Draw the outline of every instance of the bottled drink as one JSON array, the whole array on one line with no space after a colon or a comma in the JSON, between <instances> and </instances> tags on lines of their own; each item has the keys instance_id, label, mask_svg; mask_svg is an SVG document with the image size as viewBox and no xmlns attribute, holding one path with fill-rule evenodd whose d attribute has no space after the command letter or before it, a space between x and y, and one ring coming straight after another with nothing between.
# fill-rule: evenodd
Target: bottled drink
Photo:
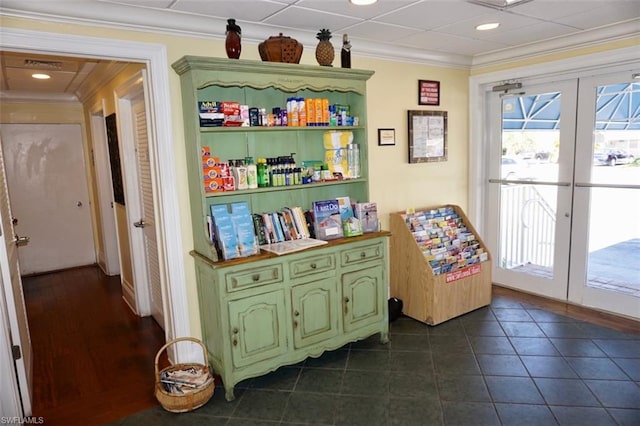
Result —
<instances>
[{"instance_id":1,"label":"bottled drink","mask_svg":"<svg viewBox=\"0 0 640 426\"><path fill-rule=\"evenodd\" d=\"M247 172L246 170L247 176L247 185L249 189L254 189L258 187L258 180L257 167L254 163L252 157L246 157L245 160L246 166Z\"/></svg>"},{"instance_id":2,"label":"bottled drink","mask_svg":"<svg viewBox=\"0 0 640 426\"><path fill-rule=\"evenodd\" d=\"M257 158L257 179L258 187L269 187L269 177L267 165L265 158Z\"/></svg>"},{"instance_id":3,"label":"bottled drink","mask_svg":"<svg viewBox=\"0 0 640 426\"><path fill-rule=\"evenodd\" d=\"M357 143L348 144L347 152L347 156L348 170L349 178L356 178L360 177L360 160L359 147Z\"/></svg>"}]
</instances>

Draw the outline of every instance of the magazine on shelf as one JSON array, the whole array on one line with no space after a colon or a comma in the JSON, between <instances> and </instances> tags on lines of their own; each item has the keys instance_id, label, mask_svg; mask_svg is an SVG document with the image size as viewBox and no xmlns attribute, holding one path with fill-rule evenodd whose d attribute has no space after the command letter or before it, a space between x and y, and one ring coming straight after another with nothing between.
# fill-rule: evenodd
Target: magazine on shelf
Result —
<instances>
[{"instance_id":1,"label":"magazine on shelf","mask_svg":"<svg viewBox=\"0 0 640 426\"><path fill-rule=\"evenodd\" d=\"M328 240L344 237L339 204L337 199L328 200L316 201L312 202L312 206L314 221L315 239Z\"/></svg>"},{"instance_id":2,"label":"magazine on shelf","mask_svg":"<svg viewBox=\"0 0 640 426\"><path fill-rule=\"evenodd\" d=\"M354 215L361 221L362 229L364 233L376 232L379 231L379 223L377 215L377 204L374 202L367 202L363 203L355 203Z\"/></svg>"}]
</instances>

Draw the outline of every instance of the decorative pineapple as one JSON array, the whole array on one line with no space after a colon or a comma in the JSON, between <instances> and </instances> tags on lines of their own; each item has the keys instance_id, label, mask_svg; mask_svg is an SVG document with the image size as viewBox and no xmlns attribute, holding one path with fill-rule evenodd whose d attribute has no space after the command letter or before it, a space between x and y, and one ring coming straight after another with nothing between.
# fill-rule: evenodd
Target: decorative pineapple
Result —
<instances>
[{"instance_id":1,"label":"decorative pineapple","mask_svg":"<svg viewBox=\"0 0 640 426\"><path fill-rule=\"evenodd\" d=\"M331 31L327 29L322 29L317 33L316 37L319 41L315 52L316 58L319 64L323 66L331 66L335 56L334 48L330 40L332 36Z\"/></svg>"}]
</instances>

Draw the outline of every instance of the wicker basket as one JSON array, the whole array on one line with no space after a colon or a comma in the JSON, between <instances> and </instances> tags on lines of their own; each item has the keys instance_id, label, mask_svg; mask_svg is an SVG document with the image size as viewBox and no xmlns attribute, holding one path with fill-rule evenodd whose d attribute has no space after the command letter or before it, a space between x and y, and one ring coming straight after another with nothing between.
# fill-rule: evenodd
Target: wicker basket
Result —
<instances>
[{"instance_id":1,"label":"wicker basket","mask_svg":"<svg viewBox=\"0 0 640 426\"><path fill-rule=\"evenodd\" d=\"M158 363L162 352L175 343L183 341L190 341L198 344L202 347L205 363L208 358L207 349L200 340L190 337L182 337L167 342L158 352L155 358L155 394L156 398L165 410L176 413L188 412L196 409L207 403L213 395L215 383L212 379L209 384L200 389L181 395L168 392L164 389L160 380L162 372L180 370L190 368L201 368L210 373L208 364L206 365L195 363L176 363L159 371Z\"/></svg>"},{"instance_id":2,"label":"wicker basket","mask_svg":"<svg viewBox=\"0 0 640 426\"><path fill-rule=\"evenodd\" d=\"M258 49L262 61L289 63L294 63L298 64L301 58L303 49L303 45L296 40L281 33L277 36L273 36L259 44Z\"/></svg>"}]
</instances>

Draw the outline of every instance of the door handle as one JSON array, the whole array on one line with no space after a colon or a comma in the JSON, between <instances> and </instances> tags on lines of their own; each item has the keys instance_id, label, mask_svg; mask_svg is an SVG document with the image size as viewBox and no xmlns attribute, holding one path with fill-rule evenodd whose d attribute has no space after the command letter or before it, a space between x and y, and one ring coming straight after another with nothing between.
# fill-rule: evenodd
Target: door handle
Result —
<instances>
[{"instance_id":1,"label":"door handle","mask_svg":"<svg viewBox=\"0 0 640 426\"><path fill-rule=\"evenodd\" d=\"M26 236L20 237L17 235L15 235L15 243L17 247L25 246L28 245L29 241L30 241L30 237Z\"/></svg>"},{"instance_id":2,"label":"door handle","mask_svg":"<svg viewBox=\"0 0 640 426\"><path fill-rule=\"evenodd\" d=\"M134 227L140 228L144 228L145 227L145 223L143 219L139 220L141 221L135 222L133 223Z\"/></svg>"}]
</instances>

